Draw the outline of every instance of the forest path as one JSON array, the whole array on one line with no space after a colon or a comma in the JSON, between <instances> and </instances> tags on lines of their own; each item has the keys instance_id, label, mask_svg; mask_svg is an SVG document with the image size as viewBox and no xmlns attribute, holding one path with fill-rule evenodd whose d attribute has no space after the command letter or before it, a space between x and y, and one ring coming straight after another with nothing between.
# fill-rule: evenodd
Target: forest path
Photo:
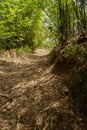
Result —
<instances>
[{"instance_id":1,"label":"forest path","mask_svg":"<svg viewBox=\"0 0 87 130\"><path fill-rule=\"evenodd\" d=\"M4 129L13 130L18 128L19 127L17 123L16 122L21 119L18 118L20 118L19 116L25 113L26 113L27 110L29 114L28 118L30 118L31 120L30 114L33 116L31 113L32 108L33 110L34 105L40 101L41 97L41 91L37 91L37 90L35 87L36 84L36 87L40 76L44 70L46 66L46 56L45 56L48 52L44 49L39 49L33 54L34 53L30 54L26 53L22 54L21 53L19 54L14 51L11 51L1 52L0 57L0 130ZM24 120L26 119L23 120L26 122L28 122ZM22 127L24 126L19 126ZM27 123L23 123L25 124ZM24 129L23 127L22 129Z\"/></svg>"},{"instance_id":2,"label":"forest path","mask_svg":"<svg viewBox=\"0 0 87 130\"><path fill-rule=\"evenodd\" d=\"M52 100L50 94L51 96L52 90L46 84L46 83L49 84L50 80L52 77L52 75L50 75L46 74L45 70L47 69L47 61L46 63L48 51L44 49L38 49L35 54L23 53L17 53L14 51L9 51L1 52L0 55L0 130L28 130L33 129L37 126L42 124L42 118L40 115L41 111L44 111L45 108L48 108L49 105ZM46 85L48 87L43 87ZM52 97L54 96L53 94Z\"/></svg>"},{"instance_id":3,"label":"forest path","mask_svg":"<svg viewBox=\"0 0 87 130\"><path fill-rule=\"evenodd\" d=\"M68 99L67 95L64 95L64 90L66 93L66 87L62 87L61 82L62 81L52 74L50 72L51 67L48 67L47 57L48 51L47 51L43 49L40 49L36 51L37 52L32 54L26 53L17 53L14 51L9 51L1 52L0 55L0 130L46 130L49 126L50 130L55 128L56 130L56 127L62 129L63 129L64 126L65 128L71 130L71 127L69 117L71 118L72 117L68 114L72 114L72 112L70 112L70 108L68 108L67 103L67 99ZM61 122L56 122L57 120ZM59 119L61 118L62 120Z\"/></svg>"}]
</instances>

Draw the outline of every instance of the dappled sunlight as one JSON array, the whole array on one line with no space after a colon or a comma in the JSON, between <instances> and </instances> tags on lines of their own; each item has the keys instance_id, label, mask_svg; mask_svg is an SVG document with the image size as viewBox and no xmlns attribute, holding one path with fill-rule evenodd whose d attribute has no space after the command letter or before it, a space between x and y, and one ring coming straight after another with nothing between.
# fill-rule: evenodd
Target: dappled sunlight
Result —
<instances>
[{"instance_id":1,"label":"dappled sunlight","mask_svg":"<svg viewBox=\"0 0 87 130\"><path fill-rule=\"evenodd\" d=\"M0 61L0 73L2 77L0 77L0 84L1 84L0 88L2 92L0 95L1 99L0 98L1 102L3 99L3 104L1 108L2 114L0 115L7 113L7 124L12 121L14 120L16 124L14 126L13 124L8 126L8 129L26 129L32 126L33 128L33 124L36 122L35 120L38 122L39 119L34 119L37 117L38 117L39 107L38 105L41 104L42 101L45 93L46 92L43 93L43 89L45 90L45 88L43 87L39 87L41 81L42 83L45 78L46 74L44 70L45 70L45 67L48 67L45 65L46 59L47 58L43 55L40 55L40 53L30 54L19 54L21 55L14 53L14 54L7 52L9 53L1 54ZM52 78L50 77L46 80L50 80ZM1 119L3 123L3 115L1 118ZM8 115L7 111L9 111L10 114ZM44 63L41 62L44 60ZM18 119L18 123L16 122ZM44 71L44 75L43 72L43 70ZM5 126L1 127L4 128L4 127ZM42 74L42 78L41 76ZM36 124L38 124L37 122Z\"/></svg>"},{"instance_id":2,"label":"dappled sunlight","mask_svg":"<svg viewBox=\"0 0 87 130\"><path fill-rule=\"evenodd\" d=\"M12 89L13 93L17 94L16 95L16 96L21 95L25 92L26 88L26 84L24 82L20 83L22 82L19 82L16 87L15 85Z\"/></svg>"},{"instance_id":3,"label":"dappled sunlight","mask_svg":"<svg viewBox=\"0 0 87 130\"><path fill-rule=\"evenodd\" d=\"M57 115L56 117L57 114L59 118L63 116L63 115L59 113L65 113L65 116L68 117L68 114L65 112L68 111L68 107L67 103L68 99L66 92L68 91L65 85L65 89L62 88L61 82L61 78L56 75L52 74L51 71L53 66L49 67L49 66L50 65L46 64L47 60L48 57L40 55L39 57L38 53L32 54L27 54L27 53L22 55L14 57L15 59L13 63L12 61L12 57L10 57L10 61L5 60L6 57L1 60L0 65L0 115L0 121L5 125L1 125L3 129L7 127L9 128L6 130L29 130L38 129L43 127L43 129L49 125L50 125L49 122L55 119L55 123L57 119ZM19 58L21 62L21 66L20 63L19 65L17 59Z\"/></svg>"},{"instance_id":4,"label":"dappled sunlight","mask_svg":"<svg viewBox=\"0 0 87 130\"><path fill-rule=\"evenodd\" d=\"M5 51L0 54L1 56L0 55L0 60L9 62L14 64L15 62L15 64L20 66L23 65L29 65L33 64L32 65L37 63L35 62L39 63L37 62L43 59L41 58L43 58L50 52L45 50L47 49L39 49L35 52L37 53L32 54L34 53L16 53L16 51Z\"/></svg>"},{"instance_id":5,"label":"dappled sunlight","mask_svg":"<svg viewBox=\"0 0 87 130\"><path fill-rule=\"evenodd\" d=\"M87 4L86 0L0 0L0 130L87 130L87 67Z\"/></svg>"},{"instance_id":6,"label":"dappled sunlight","mask_svg":"<svg viewBox=\"0 0 87 130\"><path fill-rule=\"evenodd\" d=\"M0 75L3 76L7 74L3 71L0 71Z\"/></svg>"}]
</instances>

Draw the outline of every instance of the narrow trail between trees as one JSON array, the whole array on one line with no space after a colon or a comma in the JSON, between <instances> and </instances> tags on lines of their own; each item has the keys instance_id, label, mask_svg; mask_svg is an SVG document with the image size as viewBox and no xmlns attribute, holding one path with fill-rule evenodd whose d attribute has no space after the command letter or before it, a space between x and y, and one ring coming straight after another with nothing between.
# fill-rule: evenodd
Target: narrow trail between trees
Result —
<instances>
[{"instance_id":1,"label":"narrow trail between trees","mask_svg":"<svg viewBox=\"0 0 87 130\"><path fill-rule=\"evenodd\" d=\"M74 114L72 110L67 104L68 96L64 93L68 91L66 87L62 87L60 78L58 81L58 78L49 72L51 70L48 68L47 55L48 51L42 49L37 51L37 52L33 54L25 53L17 53L14 51L9 51L1 52L0 55L0 130L50 130L54 130L52 129L59 130L69 130L73 130L73 125L75 125L75 119Z\"/></svg>"}]
</instances>

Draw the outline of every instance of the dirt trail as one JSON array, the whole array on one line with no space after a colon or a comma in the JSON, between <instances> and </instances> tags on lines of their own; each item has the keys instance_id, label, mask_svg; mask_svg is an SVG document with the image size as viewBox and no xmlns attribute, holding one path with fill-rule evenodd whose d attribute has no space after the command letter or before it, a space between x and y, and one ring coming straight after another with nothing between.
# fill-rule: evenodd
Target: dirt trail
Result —
<instances>
[{"instance_id":1,"label":"dirt trail","mask_svg":"<svg viewBox=\"0 0 87 130\"><path fill-rule=\"evenodd\" d=\"M49 69L47 69L48 64L47 63L47 58L46 54L47 54L46 50L38 50L36 53L32 54L25 53L21 54L16 53L15 51L3 52L0 55L0 130L47 130L47 129L51 130L55 129L56 130L64 130L74 130L71 122L75 123L75 118L72 111L68 105L67 104L68 97L65 92L67 92L66 87L66 86L62 88L61 82L60 78L59 81L57 77L49 73ZM68 119L70 118L71 120Z\"/></svg>"},{"instance_id":2,"label":"dirt trail","mask_svg":"<svg viewBox=\"0 0 87 130\"><path fill-rule=\"evenodd\" d=\"M0 130L9 130L22 129L24 130L24 128L18 128L20 127L24 127L20 125L22 123L17 123L20 122L22 122L21 116L24 116L24 119L23 119L25 123L23 123L25 125L30 125L26 123L28 123L28 119L29 117L32 122L31 125L33 122L31 118L33 112L35 110L36 111L35 105L40 102L41 98L41 90L36 89L35 86L36 84L36 87L39 81L39 78L41 74L44 70L46 66L46 56L45 58L46 51L44 54L44 50L39 50L34 54L29 54L25 53L23 54L17 54L16 52L12 51L10 51L2 52L0 58ZM26 113L27 114L27 118L26 115ZM33 109L34 106L34 110Z\"/></svg>"}]
</instances>

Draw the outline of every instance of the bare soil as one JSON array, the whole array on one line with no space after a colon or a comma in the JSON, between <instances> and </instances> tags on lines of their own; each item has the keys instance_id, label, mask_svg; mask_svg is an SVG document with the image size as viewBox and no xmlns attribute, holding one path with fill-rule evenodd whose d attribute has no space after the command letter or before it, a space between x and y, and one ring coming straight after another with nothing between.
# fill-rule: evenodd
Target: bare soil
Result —
<instances>
[{"instance_id":1,"label":"bare soil","mask_svg":"<svg viewBox=\"0 0 87 130\"><path fill-rule=\"evenodd\" d=\"M63 86L61 78L61 74L57 75L51 73L51 71L52 65L50 68L47 61L48 57L47 54L49 53L45 50L41 49L42 50L37 50L36 53L31 54L27 53L18 53L12 50L10 51L4 51L0 53L0 130L87 130L87 126L82 116L72 109L72 105L67 86Z\"/></svg>"}]
</instances>

